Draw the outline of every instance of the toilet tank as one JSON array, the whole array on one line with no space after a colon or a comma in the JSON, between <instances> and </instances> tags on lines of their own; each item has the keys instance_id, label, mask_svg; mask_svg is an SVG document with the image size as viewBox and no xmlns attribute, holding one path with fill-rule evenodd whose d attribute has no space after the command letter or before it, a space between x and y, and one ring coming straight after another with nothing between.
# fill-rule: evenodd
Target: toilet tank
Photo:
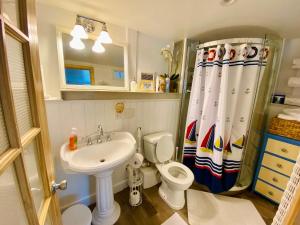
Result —
<instances>
[{"instance_id":1,"label":"toilet tank","mask_svg":"<svg viewBox=\"0 0 300 225\"><path fill-rule=\"evenodd\" d=\"M149 161L153 163L157 163L159 162L156 155L156 147L157 143L162 137L167 136L172 137L172 134L167 132L157 132L159 133L155 133L147 135L146 134L143 138L144 142L144 150L145 158Z\"/></svg>"}]
</instances>

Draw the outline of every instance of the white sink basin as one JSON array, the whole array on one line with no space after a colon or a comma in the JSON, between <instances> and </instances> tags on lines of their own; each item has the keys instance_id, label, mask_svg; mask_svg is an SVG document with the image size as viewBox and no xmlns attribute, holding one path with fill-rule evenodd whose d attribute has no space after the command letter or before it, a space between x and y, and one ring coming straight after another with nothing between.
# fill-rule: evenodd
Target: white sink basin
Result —
<instances>
[{"instance_id":1,"label":"white sink basin","mask_svg":"<svg viewBox=\"0 0 300 225\"><path fill-rule=\"evenodd\" d=\"M112 225L117 221L120 215L120 207L118 203L114 201L112 186L112 175L114 168L124 163L134 155L136 147L136 142L133 136L127 132L114 132L110 134L111 140L109 141L98 144L80 146L76 151L70 151L67 144L62 145L60 152L60 155L63 166L68 171L90 175L94 175L96 178L96 201L97 206L93 211L93 219L92 221L93 225Z\"/></svg>"},{"instance_id":2,"label":"white sink basin","mask_svg":"<svg viewBox=\"0 0 300 225\"><path fill-rule=\"evenodd\" d=\"M134 138L130 133L126 132L115 132L111 134L111 141L105 142L99 144L89 145L85 145L81 147L74 151L69 151L67 143L62 146L60 154L65 168L75 172L88 174L93 175L103 171L112 169L118 166L128 160L134 154L136 147L136 142Z\"/></svg>"}]
</instances>

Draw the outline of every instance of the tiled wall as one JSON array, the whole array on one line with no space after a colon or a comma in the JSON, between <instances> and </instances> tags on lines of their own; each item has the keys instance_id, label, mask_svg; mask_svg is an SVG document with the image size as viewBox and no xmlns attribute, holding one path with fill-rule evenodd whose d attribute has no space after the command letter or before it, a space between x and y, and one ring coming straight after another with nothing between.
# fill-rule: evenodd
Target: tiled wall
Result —
<instances>
[{"instance_id":1,"label":"tiled wall","mask_svg":"<svg viewBox=\"0 0 300 225\"><path fill-rule=\"evenodd\" d=\"M59 151L61 145L66 142L70 133L72 127L78 128L80 137L96 131L98 125L100 122L105 131L128 131L135 134L137 127L141 127L144 134L163 130L172 132L174 136L176 135L179 109L179 99L171 99L169 100L102 100L80 101L47 101L46 104L49 130L53 154L55 162L57 180L68 179L68 190L59 193L62 207L66 207L78 201L88 204L94 199L95 187L95 182L93 177L89 176L74 174L66 174L60 166ZM115 191L119 191L126 186L126 173L123 165L116 170L113 176L113 182ZM117 102L125 102L125 110L120 116L116 115L114 108Z\"/></svg>"}]
</instances>

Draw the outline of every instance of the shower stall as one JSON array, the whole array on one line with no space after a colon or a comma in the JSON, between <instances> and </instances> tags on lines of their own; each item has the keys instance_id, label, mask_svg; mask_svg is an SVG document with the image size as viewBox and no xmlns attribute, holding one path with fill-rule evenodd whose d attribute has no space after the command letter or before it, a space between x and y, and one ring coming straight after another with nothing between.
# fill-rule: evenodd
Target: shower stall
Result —
<instances>
[{"instance_id":1,"label":"shower stall","mask_svg":"<svg viewBox=\"0 0 300 225\"><path fill-rule=\"evenodd\" d=\"M177 161L183 161L184 148L186 124L193 79L197 50L205 47L208 48L229 42L233 45L241 45L241 43L252 44L250 43L258 42L261 44L263 49L268 48L268 60L262 69L262 61L257 71L257 81L255 85L255 92L253 98L253 105L251 108L247 130L245 137L244 146L239 172L234 185L230 190L226 192L228 194L243 190L250 186L254 175L263 135L266 130L267 109L268 109L278 73L283 45L283 40L273 35L266 35L262 38L238 38L214 41L210 42L202 43L198 41L186 40L184 42L185 46L181 73L183 80L181 90L182 92L180 106L180 113L178 125L177 142L178 151L177 152Z\"/></svg>"}]
</instances>

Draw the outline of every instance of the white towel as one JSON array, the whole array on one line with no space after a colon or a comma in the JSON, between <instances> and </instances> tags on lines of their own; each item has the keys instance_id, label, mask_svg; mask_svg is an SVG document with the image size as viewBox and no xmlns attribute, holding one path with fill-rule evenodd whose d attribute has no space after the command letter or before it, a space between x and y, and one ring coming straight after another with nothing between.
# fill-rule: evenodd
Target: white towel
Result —
<instances>
[{"instance_id":1,"label":"white towel","mask_svg":"<svg viewBox=\"0 0 300 225\"><path fill-rule=\"evenodd\" d=\"M276 117L286 120L292 120L299 121L300 123L300 118L295 117L290 115L282 114L278 114L278 116Z\"/></svg>"},{"instance_id":2,"label":"white towel","mask_svg":"<svg viewBox=\"0 0 300 225\"><path fill-rule=\"evenodd\" d=\"M293 116L300 117L300 108L286 108L288 109L283 109L283 113L287 115Z\"/></svg>"},{"instance_id":3,"label":"white towel","mask_svg":"<svg viewBox=\"0 0 300 225\"><path fill-rule=\"evenodd\" d=\"M298 87L299 89L300 85L300 77L290 77L288 81L288 86L291 87Z\"/></svg>"},{"instance_id":4,"label":"white towel","mask_svg":"<svg viewBox=\"0 0 300 225\"><path fill-rule=\"evenodd\" d=\"M300 106L300 98L290 98L286 97L284 103L284 104L293 105Z\"/></svg>"}]
</instances>

